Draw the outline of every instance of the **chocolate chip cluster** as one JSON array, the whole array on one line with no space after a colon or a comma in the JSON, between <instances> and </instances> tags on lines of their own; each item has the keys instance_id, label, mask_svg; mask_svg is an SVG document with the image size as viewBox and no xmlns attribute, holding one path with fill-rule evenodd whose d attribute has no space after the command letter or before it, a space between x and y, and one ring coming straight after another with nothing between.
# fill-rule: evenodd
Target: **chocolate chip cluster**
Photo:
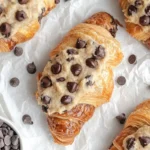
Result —
<instances>
[{"instance_id":1,"label":"chocolate chip cluster","mask_svg":"<svg viewBox=\"0 0 150 150\"><path fill-rule=\"evenodd\" d=\"M94 45L91 53L87 55L86 53L86 49L89 49L88 42L82 39L77 39L77 41L74 48L69 48L65 50L64 51L65 54L59 54L53 59L55 60L50 60L50 65L51 66L46 69L50 71L50 74L48 73L42 76L40 80L40 87L42 91L53 88L56 88L54 84L59 83L60 88L63 82L65 85L66 91L67 89L66 93L71 93L69 94L65 94L60 97L59 102L63 105L65 106L70 104L73 102L74 98L76 95L76 93L80 91L80 82L84 80L85 80L85 85L86 87L93 86L94 82L93 80L92 82L92 72L98 68L100 63L99 61L103 59L104 58L106 54L105 49L102 45ZM42 107L43 111L47 113L47 112L49 108L48 106L54 101L55 101L49 94L49 96L44 94L44 92L41 92L40 99L41 99ZM65 65L69 65L69 73L68 71L69 76L73 76L71 80L74 80L72 81L68 80L64 75L63 77L63 72L65 67ZM85 64L79 63L81 62L76 61L76 58L81 57L80 52L82 51L85 50L85 54L84 55L85 59L81 58L84 63ZM65 63L67 63L64 65L63 61L59 61L62 60L62 58L59 58L60 55L66 55L66 57L62 57L65 59ZM90 70L87 72L91 72L89 74L85 74L86 70ZM51 93L51 95L55 94L56 93ZM85 75L83 76L84 73ZM78 79L80 78L81 80Z\"/></svg>"},{"instance_id":2,"label":"chocolate chip cluster","mask_svg":"<svg viewBox=\"0 0 150 150\"><path fill-rule=\"evenodd\" d=\"M8 125L1 120L0 121L0 150L20 150L20 142L19 137L15 131Z\"/></svg>"},{"instance_id":3,"label":"chocolate chip cluster","mask_svg":"<svg viewBox=\"0 0 150 150\"><path fill-rule=\"evenodd\" d=\"M142 0L135 0L134 5L130 5L128 8L128 15L131 16L136 13L137 13L140 8L143 7L144 7L144 1ZM140 15L139 22L142 26L149 26L150 24L150 4L145 8L144 9L145 14L142 16L141 17Z\"/></svg>"}]
</instances>

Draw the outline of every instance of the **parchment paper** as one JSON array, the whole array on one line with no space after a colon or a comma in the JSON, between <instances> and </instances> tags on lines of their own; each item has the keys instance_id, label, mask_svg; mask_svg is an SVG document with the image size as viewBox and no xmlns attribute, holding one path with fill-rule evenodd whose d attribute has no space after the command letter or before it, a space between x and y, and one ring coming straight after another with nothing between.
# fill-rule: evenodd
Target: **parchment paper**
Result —
<instances>
[{"instance_id":1,"label":"parchment paper","mask_svg":"<svg viewBox=\"0 0 150 150\"><path fill-rule=\"evenodd\" d=\"M124 28L120 28L117 34L117 38L120 42L122 46L122 50L124 54L124 59L120 65L114 70L114 76L115 88L110 102L97 109L92 119L86 123L82 129L80 134L76 139L73 145L65 147L55 144L49 132L45 116L40 107L38 106L34 96L36 89L36 75L27 74L26 67L28 63L35 62L38 72L42 71L49 58L48 54L61 40L68 31L77 24L80 23L96 12L103 11L107 11L123 24L124 24L122 13L117 0L72 0L67 2L62 2L55 9L51 11L49 15L42 20L42 25L39 31L32 40L19 45L24 49L24 54L19 57L14 56L13 52L9 53L0 53L0 115L9 118L17 127L21 132L24 144L24 150L97 150L107 150L115 136L119 133L123 126L118 123L115 118L117 114L124 113L128 114L133 110L136 105L150 97L150 88L147 87L150 85L150 52L140 43L134 39L126 32ZM25 114L30 114L35 125L24 125L22 122L22 116ZM125 86L117 86L115 79L121 75L126 76L127 82ZM9 85L9 80L13 77L17 77L20 81L20 85L16 88L14 88ZM137 65L130 65L127 60L130 54L135 54L137 57Z\"/></svg>"}]
</instances>

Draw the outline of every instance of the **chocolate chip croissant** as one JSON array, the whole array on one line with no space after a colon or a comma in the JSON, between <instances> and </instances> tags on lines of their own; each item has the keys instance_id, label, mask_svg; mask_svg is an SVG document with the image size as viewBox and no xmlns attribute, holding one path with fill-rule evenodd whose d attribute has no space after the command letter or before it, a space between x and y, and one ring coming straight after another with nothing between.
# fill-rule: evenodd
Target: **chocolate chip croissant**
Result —
<instances>
[{"instance_id":1,"label":"chocolate chip croissant","mask_svg":"<svg viewBox=\"0 0 150 150\"><path fill-rule=\"evenodd\" d=\"M86 21L80 24L75 27L67 34L59 45L55 49L50 52L50 59L47 64L42 73L38 77L38 90L36 94L37 100L46 114L49 127L55 142L59 144L66 145L72 144L76 135L78 135L84 123L88 121L92 116L96 108L105 103L109 101L113 90L114 85L113 80L113 74L112 69L118 65L121 61L123 57L119 42L111 35L115 35L117 28L117 24L115 19L111 16L105 12L101 12L94 15Z\"/></svg>"},{"instance_id":2,"label":"chocolate chip croissant","mask_svg":"<svg viewBox=\"0 0 150 150\"><path fill-rule=\"evenodd\" d=\"M130 115L127 120L124 128L121 133L117 136L113 143L113 146L109 149L112 150L149 150L150 148L150 100L148 100L136 107L136 108Z\"/></svg>"},{"instance_id":3,"label":"chocolate chip croissant","mask_svg":"<svg viewBox=\"0 0 150 150\"><path fill-rule=\"evenodd\" d=\"M150 50L150 1L148 0L119 0L125 17L126 27L127 30L133 37L147 45L147 46Z\"/></svg>"},{"instance_id":4,"label":"chocolate chip croissant","mask_svg":"<svg viewBox=\"0 0 150 150\"><path fill-rule=\"evenodd\" d=\"M40 26L40 21L44 15L45 16L55 5L55 0L0 0L0 52L7 52L11 50L16 44L24 42L32 38L39 28Z\"/></svg>"}]
</instances>

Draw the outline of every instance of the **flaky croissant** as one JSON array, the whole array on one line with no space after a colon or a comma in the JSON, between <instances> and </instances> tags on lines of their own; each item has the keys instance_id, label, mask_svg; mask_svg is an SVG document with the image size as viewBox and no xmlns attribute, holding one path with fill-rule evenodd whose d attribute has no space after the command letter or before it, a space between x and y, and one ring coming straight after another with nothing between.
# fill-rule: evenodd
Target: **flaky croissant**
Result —
<instances>
[{"instance_id":1,"label":"flaky croissant","mask_svg":"<svg viewBox=\"0 0 150 150\"><path fill-rule=\"evenodd\" d=\"M40 27L40 21L44 15L45 16L54 6L55 8L55 0L8 0L0 0L0 52L7 52L14 48L14 47L16 44L24 42L32 38Z\"/></svg>"},{"instance_id":2,"label":"flaky croissant","mask_svg":"<svg viewBox=\"0 0 150 150\"><path fill-rule=\"evenodd\" d=\"M147 46L150 50L150 1L148 0L119 0L122 9L125 17L126 27L127 30L133 37L147 45Z\"/></svg>"},{"instance_id":3,"label":"flaky croissant","mask_svg":"<svg viewBox=\"0 0 150 150\"><path fill-rule=\"evenodd\" d=\"M121 51L119 42L114 39L115 34L117 30L117 24L115 19L111 16L105 12L101 12L94 15L86 21L80 24L75 27L67 34L59 45L55 49L51 51L50 55L50 59L46 66L44 70L38 77L38 90L36 94L37 99L38 103L42 106L43 111L47 114L47 119L50 131L56 143L64 145L68 145L73 143L74 139L79 133L84 123L88 121L92 116L96 108L105 103L109 101L113 90L114 85L113 80L113 74L112 69L118 65L122 61L123 55Z\"/></svg>"},{"instance_id":4,"label":"flaky croissant","mask_svg":"<svg viewBox=\"0 0 150 150\"><path fill-rule=\"evenodd\" d=\"M137 106L135 110L131 113L126 122L124 128L121 133L117 136L113 143L113 146L109 149L112 150L149 150L150 148L150 100L148 100L144 102Z\"/></svg>"}]
</instances>

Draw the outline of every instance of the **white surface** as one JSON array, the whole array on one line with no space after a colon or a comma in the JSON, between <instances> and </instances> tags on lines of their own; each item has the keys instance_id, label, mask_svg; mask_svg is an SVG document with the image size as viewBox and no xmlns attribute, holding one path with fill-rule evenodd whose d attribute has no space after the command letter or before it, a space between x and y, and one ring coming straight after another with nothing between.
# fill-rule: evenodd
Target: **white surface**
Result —
<instances>
[{"instance_id":1,"label":"white surface","mask_svg":"<svg viewBox=\"0 0 150 150\"><path fill-rule=\"evenodd\" d=\"M16 57L12 52L10 53L0 54L0 114L7 117L14 122L21 133L24 141L25 150L102 150L107 150L115 136L119 133L123 126L116 121L115 116L123 112L129 114L137 104L150 97L150 90L147 85L150 84L150 53L142 44L130 37L130 36L123 28L119 28L117 35L117 39L120 41L124 55L124 59L121 65L117 67L114 72L114 80L116 80L117 76L122 75L126 77L127 81L126 85L121 87L115 83L114 91L110 102L97 109L93 117L83 128L72 146L64 147L54 144L48 129L45 116L41 109L37 104L33 93L36 91L36 75L29 75L26 70L26 65L34 61L37 67L38 72L42 71L49 57L48 58L49 51L53 49L60 41L63 37L72 27L81 22L96 12L102 11L106 11L110 13L122 23L123 23L123 17L117 0L73 0L69 2L59 4L57 8L52 11L47 17L42 20L42 25L40 30L32 40L20 45L24 50L24 54L20 57ZM34 122L33 126L24 125L21 120L22 116L27 113L32 116ZM9 80L13 77L19 77L21 84L16 88L14 88L9 85ZM136 65L129 65L127 61L129 54L136 54L138 60Z\"/></svg>"}]
</instances>

